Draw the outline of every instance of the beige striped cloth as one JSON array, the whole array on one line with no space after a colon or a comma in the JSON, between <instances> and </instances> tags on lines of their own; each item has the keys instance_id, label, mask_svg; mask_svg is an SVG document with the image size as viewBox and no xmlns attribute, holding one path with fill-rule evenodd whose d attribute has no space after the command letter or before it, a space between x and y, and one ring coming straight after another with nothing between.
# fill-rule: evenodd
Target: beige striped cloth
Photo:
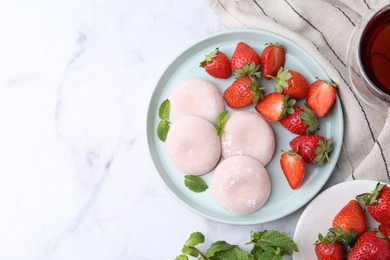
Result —
<instances>
[{"instance_id":1,"label":"beige striped cloth","mask_svg":"<svg viewBox=\"0 0 390 260\"><path fill-rule=\"evenodd\" d=\"M246 0L205 0L210 8L214 11L221 22L230 28L258 28L276 33L294 41L302 47L316 59L329 75L339 86L339 95L343 104L345 130L342 150L337 165L340 171L346 180L357 179L369 179L390 182L390 117L382 116L365 105L353 92L348 77L346 66L346 51L350 35L361 17L384 0L376 0Z\"/></svg>"}]
</instances>

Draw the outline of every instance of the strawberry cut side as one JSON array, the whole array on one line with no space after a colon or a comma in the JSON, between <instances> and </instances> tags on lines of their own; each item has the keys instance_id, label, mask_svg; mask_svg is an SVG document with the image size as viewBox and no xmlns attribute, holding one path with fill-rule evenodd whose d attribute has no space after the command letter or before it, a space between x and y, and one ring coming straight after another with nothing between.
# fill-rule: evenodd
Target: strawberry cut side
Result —
<instances>
[{"instance_id":1,"label":"strawberry cut side","mask_svg":"<svg viewBox=\"0 0 390 260\"><path fill-rule=\"evenodd\" d=\"M280 159L280 164L287 181L292 189L296 189L301 185L303 178L305 174L305 167L304 162L301 156L296 153L292 151L286 151L288 152L283 152Z\"/></svg>"}]
</instances>

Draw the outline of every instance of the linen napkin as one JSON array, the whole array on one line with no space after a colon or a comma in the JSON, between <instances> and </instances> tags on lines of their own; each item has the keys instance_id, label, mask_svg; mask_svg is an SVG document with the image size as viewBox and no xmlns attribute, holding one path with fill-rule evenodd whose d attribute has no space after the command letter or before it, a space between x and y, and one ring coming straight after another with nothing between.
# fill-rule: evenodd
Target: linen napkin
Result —
<instances>
[{"instance_id":1,"label":"linen napkin","mask_svg":"<svg viewBox=\"0 0 390 260\"><path fill-rule=\"evenodd\" d=\"M337 165L345 180L358 179L367 179L390 182L390 115L386 117L380 115L369 107L355 95L349 81L346 66L346 58L347 46L351 33L361 17L368 11L384 0L313 0L309 1L301 0L204 0L216 14L220 21L230 28L258 28L276 33L290 39L298 44L317 60L332 80L338 84L338 92L342 103L344 114L344 138L341 152Z\"/></svg>"}]
</instances>

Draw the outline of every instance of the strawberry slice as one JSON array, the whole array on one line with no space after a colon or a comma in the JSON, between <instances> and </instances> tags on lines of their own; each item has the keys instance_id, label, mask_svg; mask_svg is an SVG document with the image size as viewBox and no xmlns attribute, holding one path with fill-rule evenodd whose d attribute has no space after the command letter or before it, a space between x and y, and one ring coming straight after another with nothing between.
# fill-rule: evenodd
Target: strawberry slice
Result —
<instances>
[{"instance_id":1,"label":"strawberry slice","mask_svg":"<svg viewBox=\"0 0 390 260\"><path fill-rule=\"evenodd\" d=\"M283 172L287 180L287 181L292 189L295 189L299 187L303 179L305 172L305 167L304 162L301 156L296 153L292 151L286 151L288 152L283 152L280 158L280 164Z\"/></svg>"},{"instance_id":2,"label":"strawberry slice","mask_svg":"<svg viewBox=\"0 0 390 260\"><path fill-rule=\"evenodd\" d=\"M256 111L263 115L267 120L272 121L277 121L286 116L287 112L289 114L295 113L293 107L296 101L294 99L290 99L288 94L285 96L280 93L274 92L267 95L261 100L257 104L255 107Z\"/></svg>"},{"instance_id":3,"label":"strawberry slice","mask_svg":"<svg viewBox=\"0 0 390 260\"><path fill-rule=\"evenodd\" d=\"M283 46L277 43L267 43L261 55L262 76L267 80L270 80L271 78L276 76L278 71L281 67L284 67L285 61L285 50Z\"/></svg>"},{"instance_id":4,"label":"strawberry slice","mask_svg":"<svg viewBox=\"0 0 390 260\"><path fill-rule=\"evenodd\" d=\"M317 80L310 85L308 93L306 97L306 102L309 107L313 110L317 117L324 117L328 112L333 105L335 101L336 97L336 90L337 86L334 82L330 81L321 80Z\"/></svg>"},{"instance_id":5,"label":"strawberry slice","mask_svg":"<svg viewBox=\"0 0 390 260\"><path fill-rule=\"evenodd\" d=\"M243 42L239 42L236 47L231 59L231 68L234 73L237 69L243 68L244 64L250 64L253 62L257 65L261 66L261 61L260 57L254 49L247 44Z\"/></svg>"},{"instance_id":6,"label":"strawberry slice","mask_svg":"<svg viewBox=\"0 0 390 260\"><path fill-rule=\"evenodd\" d=\"M274 87L276 92L282 93L285 95L290 94L290 98L298 99L305 98L308 93L310 85L304 76L300 73L296 71L287 69L280 68L278 72L276 77L274 77L276 81Z\"/></svg>"},{"instance_id":7,"label":"strawberry slice","mask_svg":"<svg viewBox=\"0 0 390 260\"><path fill-rule=\"evenodd\" d=\"M329 155L332 150L332 143L333 143L332 139L326 139L325 137L318 135L303 135L295 137L293 140L291 140L289 144L293 151L297 152L298 154L302 156L303 160L307 163L312 164L316 164L321 167L325 162L330 162Z\"/></svg>"},{"instance_id":8,"label":"strawberry slice","mask_svg":"<svg viewBox=\"0 0 390 260\"><path fill-rule=\"evenodd\" d=\"M264 89L260 87L258 83L254 78L247 76L238 78L224 91L223 95L226 102L229 107L234 108L241 108L246 107L253 104L257 104L258 100L263 97L263 93Z\"/></svg>"},{"instance_id":9,"label":"strawberry slice","mask_svg":"<svg viewBox=\"0 0 390 260\"><path fill-rule=\"evenodd\" d=\"M220 51L219 52L219 48L216 48L215 50L206 55L205 60L200 63L200 67L206 68L205 69L205 71L211 76L217 78L226 79L230 77L231 73L231 69L230 62L226 54Z\"/></svg>"},{"instance_id":10,"label":"strawberry slice","mask_svg":"<svg viewBox=\"0 0 390 260\"><path fill-rule=\"evenodd\" d=\"M294 107L294 113L286 115L284 118L280 119L280 124L287 129L292 133L299 135L307 135L314 134L317 130L319 126L318 120L314 113L311 109L304 105L305 106L299 107Z\"/></svg>"}]
</instances>

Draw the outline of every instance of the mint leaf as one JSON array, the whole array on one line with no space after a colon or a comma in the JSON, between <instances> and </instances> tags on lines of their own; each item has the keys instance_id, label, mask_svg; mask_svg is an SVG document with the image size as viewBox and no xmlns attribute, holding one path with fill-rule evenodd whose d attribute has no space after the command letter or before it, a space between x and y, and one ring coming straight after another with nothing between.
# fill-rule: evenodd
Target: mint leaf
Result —
<instances>
[{"instance_id":1,"label":"mint leaf","mask_svg":"<svg viewBox=\"0 0 390 260\"><path fill-rule=\"evenodd\" d=\"M255 260L255 258L247 253L236 247L230 249L218 252L216 255L208 258L210 260Z\"/></svg>"},{"instance_id":2,"label":"mint leaf","mask_svg":"<svg viewBox=\"0 0 390 260\"><path fill-rule=\"evenodd\" d=\"M272 254L281 256L287 254L291 254L292 250L298 252L298 247L296 243L287 235L275 230L266 230L258 232L251 232L251 243L255 245L251 252L252 254L257 256L265 254L267 256Z\"/></svg>"},{"instance_id":3,"label":"mint leaf","mask_svg":"<svg viewBox=\"0 0 390 260\"><path fill-rule=\"evenodd\" d=\"M228 116L228 111L223 111L218 115L217 122L216 131L217 129L217 135L221 137L223 134L223 130L226 123L228 119L229 115Z\"/></svg>"},{"instance_id":4,"label":"mint leaf","mask_svg":"<svg viewBox=\"0 0 390 260\"><path fill-rule=\"evenodd\" d=\"M184 181L185 186L191 190L192 191L198 193L203 192L208 189L208 185L206 183L200 176L186 175L183 177L185 178Z\"/></svg>"},{"instance_id":5,"label":"mint leaf","mask_svg":"<svg viewBox=\"0 0 390 260\"><path fill-rule=\"evenodd\" d=\"M199 254L199 253L195 247L189 246L184 245L182 249L182 253L186 255L189 255L193 257L197 257Z\"/></svg>"},{"instance_id":6,"label":"mint leaf","mask_svg":"<svg viewBox=\"0 0 390 260\"><path fill-rule=\"evenodd\" d=\"M164 100L161 104L159 108L159 118L161 119L165 119L169 118L170 112L170 103L169 99L165 99L167 100Z\"/></svg>"},{"instance_id":7,"label":"mint leaf","mask_svg":"<svg viewBox=\"0 0 390 260\"><path fill-rule=\"evenodd\" d=\"M207 251L206 254L207 257L212 257L216 254L222 251L228 250L234 248L238 246L234 245L231 245L228 243L224 241L218 241L211 244L211 245Z\"/></svg>"},{"instance_id":8,"label":"mint leaf","mask_svg":"<svg viewBox=\"0 0 390 260\"><path fill-rule=\"evenodd\" d=\"M157 130L157 135L160 140L164 142L166 141L167 135L169 131L170 127L170 122L166 120L161 120L158 125Z\"/></svg>"},{"instance_id":9,"label":"mint leaf","mask_svg":"<svg viewBox=\"0 0 390 260\"><path fill-rule=\"evenodd\" d=\"M189 238L184 245L189 247L191 246L195 246L199 244L204 243L205 239L204 235L200 232L195 232L191 234Z\"/></svg>"},{"instance_id":10,"label":"mint leaf","mask_svg":"<svg viewBox=\"0 0 390 260\"><path fill-rule=\"evenodd\" d=\"M187 256L183 254L182 254L178 256L174 259L177 260L188 260L188 256Z\"/></svg>"}]
</instances>

